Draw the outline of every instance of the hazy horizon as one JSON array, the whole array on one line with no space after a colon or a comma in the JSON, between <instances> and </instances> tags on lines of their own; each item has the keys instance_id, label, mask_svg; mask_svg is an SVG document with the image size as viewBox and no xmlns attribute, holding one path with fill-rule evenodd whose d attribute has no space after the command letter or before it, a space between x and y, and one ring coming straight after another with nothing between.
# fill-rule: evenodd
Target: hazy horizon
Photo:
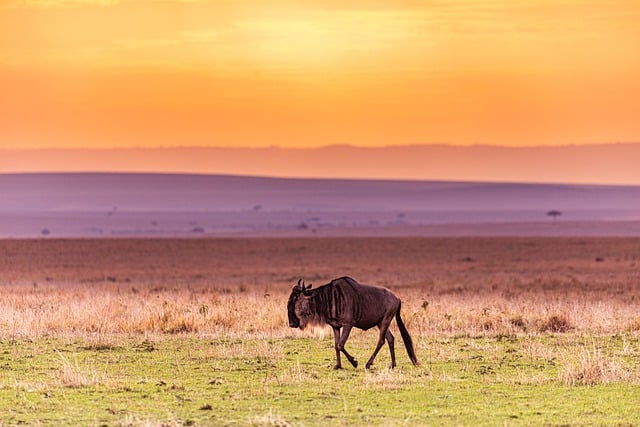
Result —
<instances>
[{"instance_id":1,"label":"hazy horizon","mask_svg":"<svg viewBox=\"0 0 640 427\"><path fill-rule=\"evenodd\" d=\"M37 174L0 174L0 238L77 237L127 237L306 236L519 235L640 235L640 186L533 184L378 180L244 177L212 175L121 173L41 173ZM562 213L559 219L548 215L553 209Z\"/></svg>"},{"instance_id":2,"label":"hazy horizon","mask_svg":"<svg viewBox=\"0 0 640 427\"><path fill-rule=\"evenodd\" d=\"M296 178L329 178L482 182L545 183L623 185L640 185L640 171L636 161L640 156L640 143L604 143L584 145L514 147L483 145L414 144L401 146L365 147L342 144L316 148L256 147L176 147L99 149L95 148L69 149L62 148L44 149L0 149L0 173L81 172L179 173Z\"/></svg>"}]
</instances>

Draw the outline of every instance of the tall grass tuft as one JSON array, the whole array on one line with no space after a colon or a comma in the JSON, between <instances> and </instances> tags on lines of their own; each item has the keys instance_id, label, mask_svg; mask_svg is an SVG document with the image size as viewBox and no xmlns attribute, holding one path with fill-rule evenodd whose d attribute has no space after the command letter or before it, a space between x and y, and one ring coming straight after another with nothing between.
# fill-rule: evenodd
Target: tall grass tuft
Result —
<instances>
[{"instance_id":1,"label":"tall grass tuft","mask_svg":"<svg viewBox=\"0 0 640 427\"><path fill-rule=\"evenodd\" d=\"M569 386L582 385L592 385L605 384L619 382L626 382L637 381L637 375L634 375L632 371L613 358L605 355L601 349L584 349L577 357L570 355L565 355L559 371L559 378L561 382Z\"/></svg>"},{"instance_id":2,"label":"tall grass tuft","mask_svg":"<svg viewBox=\"0 0 640 427\"><path fill-rule=\"evenodd\" d=\"M61 362L61 365L57 372L58 379L59 379L62 386L70 388L77 388L91 386L99 383L101 379L99 377L95 372L87 373L79 366L77 360L71 362L63 355L59 352L57 352Z\"/></svg>"},{"instance_id":3,"label":"tall grass tuft","mask_svg":"<svg viewBox=\"0 0 640 427\"><path fill-rule=\"evenodd\" d=\"M256 415L250 419L250 425L258 427L288 427L292 425L284 418L275 413L270 409L266 414L260 415Z\"/></svg>"}]
</instances>

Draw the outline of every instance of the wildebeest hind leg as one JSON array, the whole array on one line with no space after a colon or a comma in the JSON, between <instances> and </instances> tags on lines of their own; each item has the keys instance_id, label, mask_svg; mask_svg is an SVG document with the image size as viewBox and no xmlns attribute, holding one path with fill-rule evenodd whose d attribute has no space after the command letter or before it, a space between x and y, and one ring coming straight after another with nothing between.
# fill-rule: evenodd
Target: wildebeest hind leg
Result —
<instances>
[{"instance_id":1,"label":"wildebeest hind leg","mask_svg":"<svg viewBox=\"0 0 640 427\"><path fill-rule=\"evenodd\" d=\"M389 347L391 359L391 367L392 369L396 367L395 353L394 348L394 337L390 330L387 330L386 337L387 343Z\"/></svg>"},{"instance_id":2,"label":"wildebeest hind leg","mask_svg":"<svg viewBox=\"0 0 640 427\"><path fill-rule=\"evenodd\" d=\"M379 326L380 333L379 334L379 338L375 349L372 355L365 366L367 370L369 369L378 353L385 341L390 323L393 318L393 314L384 318L381 322Z\"/></svg>"}]
</instances>

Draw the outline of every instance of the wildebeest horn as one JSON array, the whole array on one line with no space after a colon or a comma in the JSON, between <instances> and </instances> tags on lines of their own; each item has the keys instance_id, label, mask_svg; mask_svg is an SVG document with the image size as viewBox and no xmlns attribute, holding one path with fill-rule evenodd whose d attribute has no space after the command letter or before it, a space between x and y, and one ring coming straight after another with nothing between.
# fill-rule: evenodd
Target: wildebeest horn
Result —
<instances>
[{"instance_id":1,"label":"wildebeest horn","mask_svg":"<svg viewBox=\"0 0 640 427\"><path fill-rule=\"evenodd\" d=\"M312 284L309 284L309 285L305 287L303 284L302 291L303 295L309 296L310 295L311 295L310 289L311 291Z\"/></svg>"},{"instance_id":2,"label":"wildebeest horn","mask_svg":"<svg viewBox=\"0 0 640 427\"><path fill-rule=\"evenodd\" d=\"M305 286L304 288L304 281L301 279L300 278L296 286L296 288L298 288L304 290Z\"/></svg>"}]
</instances>

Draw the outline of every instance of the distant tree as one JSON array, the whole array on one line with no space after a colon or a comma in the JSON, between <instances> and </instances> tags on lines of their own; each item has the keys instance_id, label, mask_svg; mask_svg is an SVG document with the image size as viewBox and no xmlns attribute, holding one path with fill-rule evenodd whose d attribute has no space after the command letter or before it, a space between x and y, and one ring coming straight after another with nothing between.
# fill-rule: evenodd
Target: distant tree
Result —
<instances>
[{"instance_id":1,"label":"distant tree","mask_svg":"<svg viewBox=\"0 0 640 427\"><path fill-rule=\"evenodd\" d=\"M554 221L560 216L562 215L562 212L557 210L549 210L546 215L552 217Z\"/></svg>"},{"instance_id":2,"label":"distant tree","mask_svg":"<svg viewBox=\"0 0 640 427\"><path fill-rule=\"evenodd\" d=\"M41 231L41 235L45 237L50 235L51 233L49 229L47 228L43 228Z\"/></svg>"}]
</instances>

